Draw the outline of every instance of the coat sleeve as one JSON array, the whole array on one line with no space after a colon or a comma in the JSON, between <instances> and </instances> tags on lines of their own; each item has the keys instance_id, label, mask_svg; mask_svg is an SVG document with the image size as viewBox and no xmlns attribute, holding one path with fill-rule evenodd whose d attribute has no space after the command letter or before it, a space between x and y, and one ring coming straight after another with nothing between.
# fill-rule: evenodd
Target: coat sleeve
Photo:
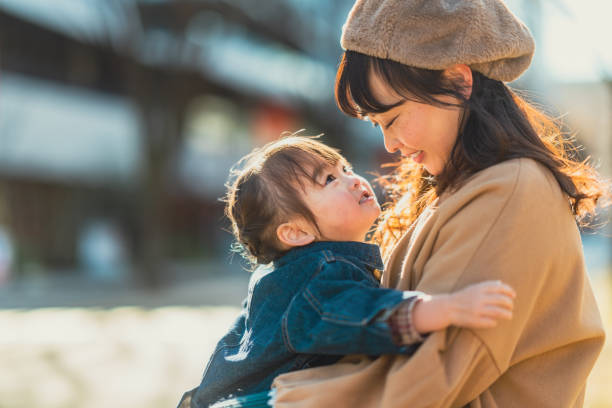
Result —
<instances>
[{"instance_id":1,"label":"coat sleeve","mask_svg":"<svg viewBox=\"0 0 612 408\"><path fill-rule=\"evenodd\" d=\"M345 406L366 407L461 407L475 399L498 379L507 368L526 324L532 319L539 294L554 281L556 287L568 281L563 271L570 271L571 267L554 265L564 251L580 251L579 236L567 203L555 182L540 172L523 175L519 164L511 178L505 173L500 181L488 180L469 194L457 197L457 202L441 206L438 222L442 222L435 235L430 254L416 288L429 293L449 292L482 280L499 279L513 286L517 293L513 320L500 322L496 328L476 330L453 328L431 334L413 356L386 356L373 362L362 361L346 365L344 374L339 375L340 367L322 367L320 371L277 378L275 384L278 389L277 407L334 406L334 389L342 389L343 398L356 398Z\"/></svg>"},{"instance_id":2,"label":"coat sleeve","mask_svg":"<svg viewBox=\"0 0 612 408\"><path fill-rule=\"evenodd\" d=\"M293 353L324 354L342 355L350 353L360 353L376 355L388 353L409 353L413 349L398 345L393 341L391 329L387 321L390 315L405 302L415 301L419 295L415 292L403 291L379 287L376 281L365 272L348 261L338 259L332 262L324 264L322 268L294 298L282 318L281 324L285 346Z\"/></svg>"}]
</instances>

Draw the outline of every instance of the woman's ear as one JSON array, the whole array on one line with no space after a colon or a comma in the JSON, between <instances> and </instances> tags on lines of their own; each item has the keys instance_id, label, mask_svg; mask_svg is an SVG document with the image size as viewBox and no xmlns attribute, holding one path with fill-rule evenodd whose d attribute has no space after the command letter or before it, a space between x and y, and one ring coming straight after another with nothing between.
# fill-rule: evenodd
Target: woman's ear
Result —
<instances>
[{"instance_id":1,"label":"woman's ear","mask_svg":"<svg viewBox=\"0 0 612 408\"><path fill-rule=\"evenodd\" d=\"M315 240L315 235L300 223L293 221L289 221L278 226L276 232L278 238L285 246L294 247L303 246L309 244Z\"/></svg>"},{"instance_id":2,"label":"woman's ear","mask_svg":"<svg viewBox=\"0 0 612 408\"><path fill-rule=\"evenodd\" d=\"M471 97L473 81L472 70L468 65L464 64L457 64L448 68L443 71L443 76L451 81L459 84L461 88L461 91L467 100Z\"/></svg>"}]
</instances>

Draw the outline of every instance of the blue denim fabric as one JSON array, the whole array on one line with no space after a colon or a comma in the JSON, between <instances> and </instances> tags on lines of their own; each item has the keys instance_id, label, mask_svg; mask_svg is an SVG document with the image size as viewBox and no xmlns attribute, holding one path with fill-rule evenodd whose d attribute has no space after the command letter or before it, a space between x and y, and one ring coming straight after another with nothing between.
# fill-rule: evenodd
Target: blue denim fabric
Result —
<instances>
[{"instance_id":1,"label":"blue denim fabric","mask_svg":"<svg viewBox=\"0 0 612 408\"><path fill-rule=\"evenodd\" d=\"M268 390L274 378L281 373L336 362L342 355L354 353L374 355L393 353L411 354L415 347L398 346L394 343L386 320L400 303L410 297L412 293L380 288L372 270L383 268L379 248L374 245L356 242L317 242L310 245L293 249L275 262L272 267L261 267L254 272L249 284L249 291L241 313L228 332L219 342L207 366L200 386L191 393L191 408L201 408L229 396L238 396Z\"/></svg>"}]
</instances>

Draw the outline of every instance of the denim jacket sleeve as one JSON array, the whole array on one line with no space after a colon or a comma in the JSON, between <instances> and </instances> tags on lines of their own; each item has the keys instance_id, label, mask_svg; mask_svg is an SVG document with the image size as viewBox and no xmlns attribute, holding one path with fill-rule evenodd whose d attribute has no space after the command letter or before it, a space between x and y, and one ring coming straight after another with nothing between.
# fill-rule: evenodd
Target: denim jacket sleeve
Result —
<instances>
[{"instance_id":1,"label":"denim jacket sleeve","mask_svg":"<svg viewBox=\"0 0 612 408\"><path fill-rule=\"evenodd\" d=\"M418 296L420 292L401 291L379 287L377 281L366 271L359 268L347 260L337 259L333 262L324 263L320 270L292 300L282 319L283 342L292 353L335 354L344 355L354 353L376 355L384 354L411 353L413 348L395 344L387 319L404 301Z\"/></svg>"}]
</instances>

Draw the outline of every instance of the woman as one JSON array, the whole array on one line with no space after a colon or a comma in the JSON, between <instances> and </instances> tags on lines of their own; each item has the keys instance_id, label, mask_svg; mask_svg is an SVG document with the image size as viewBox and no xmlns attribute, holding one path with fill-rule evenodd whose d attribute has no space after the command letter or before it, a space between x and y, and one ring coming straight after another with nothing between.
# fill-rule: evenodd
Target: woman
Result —
<instances>
[{"instance_id":1,"label":"woman","mask_svg":"<svg viewBox=\"0 0 612 408\"><path fill-rule=\"evenodd\" d=\"M513 319L492 329L475 330L452 328L431 334L411 357L391 355L373 359L363 356L351 356L334 365L285 374L275 379L276 407L577 407L583 404L586 379L602 347L605 335L585 270L577 222L592 214L599 200L610 197L609 187L601 182L593 169L568 157L560 131L549 119L526 103L502 82L516 79L528 66L535 46L528 30L499 0L461 1L439 0L357 0L343 29L342 46L346 50L336 79L336 98L340 109L351 116L366 118L382 130L386 150L402 152L402 163L386 182L395 201L383 218L376 236L385 254L384 286L405 290L448 292L480 280L501 279L518 291Z\"/></svg>"}]
</instances>

